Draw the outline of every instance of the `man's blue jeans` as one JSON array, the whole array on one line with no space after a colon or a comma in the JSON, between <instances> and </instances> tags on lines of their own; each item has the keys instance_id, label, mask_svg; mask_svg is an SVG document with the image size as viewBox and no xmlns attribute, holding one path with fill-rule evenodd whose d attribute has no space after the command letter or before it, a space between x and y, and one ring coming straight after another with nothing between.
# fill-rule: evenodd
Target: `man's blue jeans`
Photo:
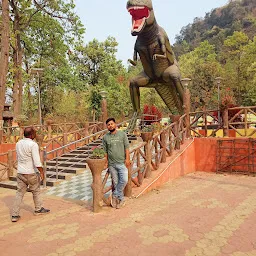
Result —
<instances>
[{"instance_id":1,"label":"man's blue jeans","mask_svg":"<svg viewBox=\"0 0 256 256\"><path fill-rule=\"evenodd\" d=\"M124 199L124 195L123 191L128 181L128 170L125 165L126 164L115 163L117 164L113 164L110 166L108 168L111 174L114 188L113 196L118 199L122 201Z\"/></svg>"}]
</instances>

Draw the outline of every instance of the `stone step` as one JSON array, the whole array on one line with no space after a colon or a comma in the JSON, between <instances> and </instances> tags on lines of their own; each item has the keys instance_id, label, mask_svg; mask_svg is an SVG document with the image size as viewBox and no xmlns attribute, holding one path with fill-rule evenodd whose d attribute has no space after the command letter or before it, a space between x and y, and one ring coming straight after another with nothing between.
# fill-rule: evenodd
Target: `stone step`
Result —
<instances>
[{"instance_id":1,"label":"stone step","mask_svg":"<svg viewBox=\"0 0 256 256\"><path fill-rule=\"evenodd\" d=\"M93 149L86 147L83 147L79 148L75 149L75 150L80 151L90 151ZM72 150L71 152L73 152Z\"/></svg>"},{"instance_id":2,"label":"stone step","mask_svg":"<svg viewBox=\"0 0 256 256\"><path fill-rule=\"evenodd\" d=\"M1 181L0 183L0 187L5 188L17 190L17 186L16 177L11 177L11 180ZM57 180L54 178L47 178L46 186L50 186L50 187L58 185L62 180ZM41 182L41 185L43 185L43 182Z\"/></svg>"},{"instance_id":3,"label":"stone step","mask_svg":"<svg viewBox=\"0 0 256 256\"><path fill-rule=\"evenodd\" d=\"M74 150L69 153L67 154L87 154L92 150Z\"/></svg>"},{"instance_id":4,"label":"stone step","mask_svg":"<svg viewBox=\"0 0 256 256\"><path fill-rule=\"evenodd\" d=\"M59 167L58 170L63 173L64 173L80 174L84 172L85 168L68 167ZM56 172L56 168L54 167L49 167L51 166L47 167L47 173L48 171L52 172Z\"/></svg>"},{"instance_id":5,"label":"stone step","mask_svg":"<svg viewBox=\"0 0 256 256\"><path fill-rule=\"evenodd\" d=\"M58 179L63 180L71 180L71 178L75 175L71 173L67 173L59 172L58 175ZM51 178L56 179L57 175L55 170L54 172L52 171L47 171L47 174L46 174L48 178Z\"/></svg>"},{"instance_id":6,"label":"stone step","mask_svg":"<svg viewBox=\"0 0 256 256\"><path fill-rule=\"evenodd\" d=\"M74 157L86 159L88 156L89 155L83 154L78 154L70 152L70 153L63 155L62 156L62 157L69 158L74 158ZM90 150L89 154L91 152Z\"/></svg>"},{"instance_id":7,"label":"stone step","mask_svg":"<svg viewBox=\"0 0 256 256\"><path fill-rule=\"evenodd\" d=\"M59 172L58 177L58 179L63 180L70 180L74 175L75 174L69 173L65 173ZM47 174L46 174L48 178L56 179L56 171L47 171ZM11 181L15 181L16 183L16 176L10 176L9 180Z\"/></svg>"},{"instance_id":8,"label":"stone step","mask_svg":"<svg viewBox=\"0 0 256 256\"><path fill-rule=\"evenodd\" d=\"M92 147L93 146L97 146L102 145L102 141L97 142L95 141L88 144L88 146Z\"/></svg>"},{"instance_id":9,"label":"stone step","mask_svg":"<svg viewBox=\"0 0 256 256\"><path fill-rule=\"evenodd\" d=\"M0 187L5 188L17 190L17 182L15 181L8 180L4 181L1 181L0 183Z\"/></svg>"},{"instance_id":10,"label":"stone step","mask_svg":"<svg viewBox=\"0 0 256 256\"><path fill-rule=\"evenodd\" d=\"M58 167L60 168L65 167L80 168L84 169L86 168L86 164L85 163L75 162L76 163L72 162L74 163L70 162L64 162L62 163L58 163ZM56 166L56 162L54 160L55 164L53 165L49 165L50 166ZM47 161L47 166L48 166L48 162Z\"/></svg>"},{"instance_id":11,"label":"stone step","mask_svg":"<svg viewBox=\"0 0 256 256\"><path fill-rule=\"evenodd\" d=\"M86 159L78 158L71 158L68 160L64 160L64 162L61 158L59 159L58 160L58 165L66 164L73 165L77 164L84 165L85 165L86 161ZM47 161L47 166L54 166L56 165L56 161L54 160L49 160L51 161Z\"/></svg>"}]
</instances>

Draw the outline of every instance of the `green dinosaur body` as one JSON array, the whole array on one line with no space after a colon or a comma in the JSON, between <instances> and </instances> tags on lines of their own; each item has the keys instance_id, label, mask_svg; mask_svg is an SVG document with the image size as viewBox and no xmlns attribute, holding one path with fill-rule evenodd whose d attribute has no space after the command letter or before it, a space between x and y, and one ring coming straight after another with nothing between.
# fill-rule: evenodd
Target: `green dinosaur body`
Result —
<instances>
[{"instance_id":1,"label":"green dinosaur body","mask_svg":"<svg viewBox=\"0 0 256 256\"><path fill-rule=\"evenodd\" d=\"M129 60L131 64L136 65L138 56L139 56L143 66L143 71L137 76L130 80L130 90L131 98L134 110L136 113L140 113L140 96L139 87L146 87L155 88L171 112L172 112L174 107L182 114L183 98L183 88L180 79L180 72L166 32L157 23L154 14L151 0L129 0L127 3L127 9L130 13L132 17L132 35L138 37L135 44L133 60Z\"/></svg>"}]
</instances>

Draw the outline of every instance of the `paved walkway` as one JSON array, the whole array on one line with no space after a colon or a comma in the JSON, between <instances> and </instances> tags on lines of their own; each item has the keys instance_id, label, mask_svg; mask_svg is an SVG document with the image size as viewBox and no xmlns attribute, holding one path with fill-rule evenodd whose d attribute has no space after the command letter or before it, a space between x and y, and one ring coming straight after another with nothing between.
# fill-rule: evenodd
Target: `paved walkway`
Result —
<instances>
[{"instance_id":1,"label":"paved walkway","mask_svg":"<svg viewBox=\"0 0 256 256\"><path fill-rule=\"evenodd\" d=\"M98 256L107 255L135 255L202 256L212 255L251 256L256 256L256 178L244 176L230 176L202 173L196 173L178 179L165 185L161 189L153 191L137 199L128 199L125 208L118 210L106 207L98 214L93 214L84 201L69 201L48 195L44 196L45 206L50 208L52 212L45 216L33 216L33 206L30 193L25 194L25 202L21 211L22 219L17 223L11 223L8 215L16 192L0 188L0 256L21 256L44 255L52 256L63 255L77 255L81 256L88 255Z\"/></svg>"}]
</instances>

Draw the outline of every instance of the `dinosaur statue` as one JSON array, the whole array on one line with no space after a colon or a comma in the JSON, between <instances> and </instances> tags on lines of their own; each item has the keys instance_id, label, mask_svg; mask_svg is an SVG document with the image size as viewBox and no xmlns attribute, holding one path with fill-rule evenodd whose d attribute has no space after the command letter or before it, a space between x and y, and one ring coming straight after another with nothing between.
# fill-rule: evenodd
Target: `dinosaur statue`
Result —
<instances>
[{"instance_id":1,"label":"dinosaur statue","mask_svg":"<svg viewBox=\"0 0 256 256\"><path fill-rule=\"evenodd\" d=\"M134 53L133 60L128 60L132 65L136 66L139 55L144 70L137 76L130 80L130 91L131 99L134 111L132 127L135 123L140 112L140 94L139 87L144 87L155 88L156 90L171 112L172 112L175 107L181 115L183 108L183 92L184 90L180 80L180 71L169 41L168 37L164 29L157 24L154 14L153 6L151 0L129 0L127 3L127 9L132 17L132 28L131 32L132 36L138 36L134 48Z\"/></svg>"}]
</instances>

